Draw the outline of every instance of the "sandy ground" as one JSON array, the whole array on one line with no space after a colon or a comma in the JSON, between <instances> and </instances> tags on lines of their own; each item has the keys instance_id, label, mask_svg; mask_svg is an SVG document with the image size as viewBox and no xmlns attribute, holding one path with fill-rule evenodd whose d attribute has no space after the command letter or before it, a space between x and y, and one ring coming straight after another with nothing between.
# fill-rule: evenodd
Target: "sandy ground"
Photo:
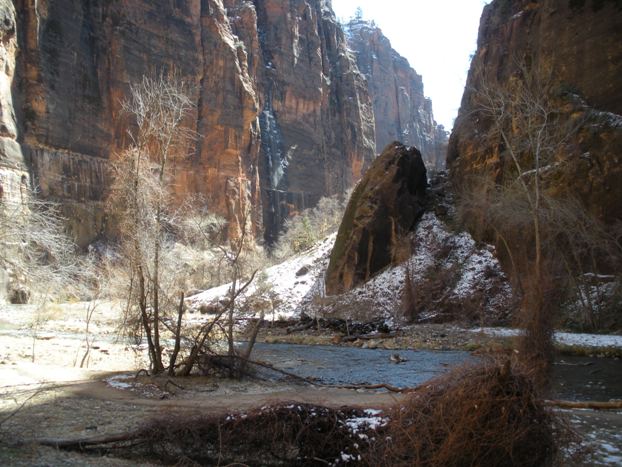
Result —
<instances>
[{"instance_id":1,"label":"sandy ground","mask_svg":"<svg viewBox=\"0 0 622 467\"><path fill-rule=\"evenodd\" d=\"M225 380L206 377L179 379L136 377L137 371L146 367L144 349L128 344L116 336L119 308L110 303L101 304L95 311L89 325L92 341L91 349L81 369L80 364L85 354L85 320L87 304L78 303L60 306L52 305L43 311L31 306L0 306L0 465L136 465L135 461L130 462L106 457L88 457L75 453L68 453L38 446L35 441L42 438L72 439L120 433L138 428L141 424L154 418L203 414L221 414L245 410L279 402L304 402L335 407L347 405L368 408L381 408L396 402L397 396L384 393L313 387L271 382Z\"/></svg>"},{"instance_id":2,"label":"sandy ground","mask_svg":"<svg viewBox=\"0 0 622 467\"><path fill-rule=\"evenodd\" d=\"M89 325L92 350L85 356L86 303L51 305L43 311L31 306L0 306L0 465L31 466L105 466L153 465L109 457L94 457L42 447L35 441L44 438L67 439L86 438L132 431L150 420L176 416L216 415L245 410L281 402L303 402L336 407L384 408L400 400L400 396L370 391L321 388L274 382L226 380L210 377L196 377L180 379L137 377L138 370L147 366L144 349L118 338L116 332L120 314L119 307L111 303L102 303L95 309ZM486 349L504 351L497 338L451 326L426 325L406 330L399 338L367 340L348 344L371 348ZM599 436L593 440L602 453L595 465L617 465L620 460L619 433L622 421L622 413L608 413L606 418L592 412L572 411L570 415L579 431L584 425L587 436ZM334 344L338 339L325 330L309 330L303 333L288 333L286 328L262 330L262 341L314 344ZM598 429L589 428L594 423L600 424Z\"/></svg>"}]
</instances>

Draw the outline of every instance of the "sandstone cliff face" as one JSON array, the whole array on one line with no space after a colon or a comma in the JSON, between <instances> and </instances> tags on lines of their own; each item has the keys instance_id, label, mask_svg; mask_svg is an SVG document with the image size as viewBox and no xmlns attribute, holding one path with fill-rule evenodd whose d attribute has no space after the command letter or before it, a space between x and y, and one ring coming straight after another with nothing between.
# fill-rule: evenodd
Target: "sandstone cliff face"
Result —
<instances>
[{"instance_id":1,"label":"sandstone cliff face","mask_svg":"<svg viewBox=\"0 0 622 467\"><path fill-rule=\"evenodd\" d=\"M500 152L501 144L495 145L483 137L487 132L487 123L476 116L475 93L484 86L478 70L485 70L505 89L510 89L516 62L525 64L535 79L545 84L559 105L560 123L581 122L559 148L543 180L549 191L560 196L578 196L595 215L608 222L622 219L622 186L619 182L622 176L620 153L622 149L622 8L619 1L573 0L510 1L497 0L485 7L481 21L477 49L471 68L459 115L450 140L448 159L454 179L460 181L473 174L487 174L499 178L506 161Z\"/></svg>"},{"instance_id":2,"label":"sandstone cliff face","mask_svg":"<svg viewBox=\"0 0 622 467\"><path fill-rule=\"evenodd\" d=\"M325 0L256 1L230 0L183 0L174 2L83 0L3 0L0 4L2 18L0 99L2 152L0 163L3 173L11 169L11 181L2 181L3 191L14 190L27 168L44 197L61 202L77 240L84 246L104 232L107 217L102 206L110 180L107 168L111 159L129 143L126 128L131 123L121 111L121 103L128 93L130 83L147 74L175 69L193 86L195 109L186 124L200 135L197 141L179 152L189 156L176 159L174 195L180 199L190 192L204 194L211 209L227 217L232 236L245 225L252 235L274 237L286 215L315 203L319 197L342 191L356 181L374 156L373 112L364 81L346 48L344 36Z\"/></svg>"},{"instance_id":3,"label":"sandstone cliff face","mask_svg":"<svg viewBox=\"0 0 622 467\"><path fill-rule=\"evenodd\" d=\"M23 180L27 182L28 172L20 146L17 142L17 119L15 113L15 108L12 97L12 87L15 74L17 46L16 27L16 13L11 0L0 0L0 201L19 199Z\"/></svg>"},{"instance_id":4,"label":"sandstone cliff face","mask_svg":"<svg viewBox=\"0 0 622 467\"><path fill-rule=\"evenodd\" d=\"M369 92L373 103L376 135L376 149L379 154L388 143L396 140L419 148L429 169L440 169L444 167L446 153L447 135L443 127L434 121L431 99L425 97L422 78L411 67L408 61L393 49L387 37L372 23L359 19L352 19L345 27L349 45L355 54L358 67L367 79Z\"/></svg>"},{"instance_id":5,"label":"sandstone cliff face","mask_svg":"<svg viewBox=\"0 0 622 467\"><path fill-rule=\"evenodd\" d=\"M268 240L273 239L285 217L292 212L314 205L321 196L341 193L359 179L374 157L374 140L373 111L364 80L347 49L344 35L332 11L323 0L267 0L254 2L257 10L261 69L258 78L261 100L260 118L263 162L264 217Z\"/></svg>"},{"instance_id":6,"label":"sandstone cliff face","mask_svg":"<svg viewBox=\"0 0 622 467\"><path fill-rule=\"evenodd\" d=\"M181 198L188 192L201 193L208 197L212 209L227 217L232 232L239 231L244 212L256 212L259 204L257 163L259 143L257 115L258 101L240 45L233 34L221 1L189 1L159 4L148 1L123 2L64 0L33 1L19 0L16 4L18 12L18 65L13 94L18 100L19 139L42 195L60 202L71 222L71 230L80 243L87 244L103 231L106 219L102 203L110 182L107 171L108 161L127 144L128 116L121 113L121 103L128 93L129 84L140 79L142 75L175 69L193 86L196 109L186 124L202 136L193 147L182 149L189 157L176 161L175 195Z\"/></svg>"}]
</instances>

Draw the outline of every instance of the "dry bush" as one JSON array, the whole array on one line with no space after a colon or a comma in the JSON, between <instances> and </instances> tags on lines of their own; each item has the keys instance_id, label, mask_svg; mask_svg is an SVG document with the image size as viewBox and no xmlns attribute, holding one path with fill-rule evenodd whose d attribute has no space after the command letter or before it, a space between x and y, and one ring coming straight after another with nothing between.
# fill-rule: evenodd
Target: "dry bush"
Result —
<instances>
[{"instance_id":1,"label":"dry bush","mask_svg":"<svg viewBox=\"0 0 622 467\"><path fill-rule=\"evenodd\" d=\"M386 436L381 438L370 454L368 464L378 466L421 466L434 467L483 465L488 466L538 466L550 464L557 452L555 433L555 418L537 397L530 379L507 364L488 364L459 368L430 382L391 414Z\"/></svg>"},{"instance_id":2,"label":"dry bush","mask_svg":"<svg viewBox=\"0 0 622 467\"><path fill-rule=\"evenodd\" d=\"M342 454L351 455L355 459L367 445L367 441L352 433L345 422L348 418L364 416L363 411L350 409L338 410L303 404L292 404L264 408L241 414L222 417L178 417L154 420L136 432L127 434L122 443L106 443L91 447L79 442L67 447L77 449L95 449L105 452L114 452L128 457L156 459L160 462L182 465L280 465L314 466L321 465L337 465ZM366 430L358 432L364 434Z\"/></svg>"},{"instance_id":3,"label":"dry bush","mask_svg":"<svg viewBox=\"0 0 622 467\"><path fill-rule=\"evenodd\" d=\"M463 185L458 201L457 212L462 223L478 238L496 242L501 259L510 273L514 290L532 303L522 308L532 308L534 300L548 303L547 313L551 314L551 325L559 318L568 323L571 319L575 327L584 330L601 329L616 313L616 285L622 282L618 272L622 269L621 227L617 225L606 225L589 213L581 203L568 194L563 200L546 192L540 194L539 226L542 249L541 278L535 282L533 245L535 240L531 226L533 221L528 202L519 186L496 187L489 177L474 177ZM536 299L533 293L544 293L555 300Z\"/></svg>"},{"instance_id":4,"label":"dry bush","mask_svg":"<svg viewBox=\"0 0 622 467\"><path fill-rule=\"evenodd\" d=\"M352 408L333 409L304 404L293 404L265 407L241 414L193 417L175 414L163 419L155 419L133 432L88 440L53 440L46 443L59 448L110 453L136 459L151 459L179 465L309 465L419 466L432 467L459 466L535 466L550 465L564 454L560 447L567 442L574 442L566 428L538 397L529 378L507 361L503 363L486 363L459 368L428 383L389 411L371 426L366 412Z\"/></svg>"},{"instance_id":5,"label":"dry bush","mask_svg":"<svg viewBox=\"0 0 622 467\"><path fill-rule=\"evenodd\" d=\"M441 250L435 263L426 269L422 277L418 281L413 275L413 265L409 262L406 267L405 278L400 303L402 315L407 322L430 323L463 322L470 323L478 322L483 325L497 322L505 318L501 316L487 316L485 312L487 298L484 291L474 290L462 297L450 296L451 292L459 281L463 272L460 264L455 262L443 263L440 259L449 256Z\"/></svg>"},{"instance_id":6,"label":"dry bush","mask_svg":"<svg viewBox=\"0 0 622 467\"><path fill-rule=\"evenodd\" d=\"M21 199L0 198L0 269L7 271L10 281L9 300L18 303L25 303L35 294L35 303L46 302L53 298L64 298L81 294L80 282L84 280L88 266L78 253L77 248L65 230L65 219L61 216L57 205L51 202L38 199L36 191L29 188L26 181L22 181Z\"/></svg>"}]
</instances>

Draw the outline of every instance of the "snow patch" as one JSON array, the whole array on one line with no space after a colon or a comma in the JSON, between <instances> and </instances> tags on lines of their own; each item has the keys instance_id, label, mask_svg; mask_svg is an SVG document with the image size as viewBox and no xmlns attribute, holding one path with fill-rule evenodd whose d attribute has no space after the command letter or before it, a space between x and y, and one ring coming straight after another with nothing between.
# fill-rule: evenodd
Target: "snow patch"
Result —
<instances>
[{"instance_id":1,"label":"snow patch","mask_svg":"<svg viewBox=\"0 0 622 467\"><path fill-rule=\"evenodd\" d=\"M364 284L342 295L325 297L324 290L324 275L336 235L331 235L303 253L280 264L267 269L261 275L266 286L260 301L269 304L268 310L264 310L266 320L298 318L303 312L311 316L321 316L327 313L336 313L361 322L381 317L392 327L399 319L401 298L404 287L407 268L410 269L415 287L422 283L434 268L453 268L455 279L452 283L443 284L443 300L459 303L463 300L467 300L476 292L485 297L484 310L492 314L509 313L508 304L512 294L511 288L494 254L494 248L488 245L477 245L468 233L453 233L432 213L426 213L419 222L413 237L416 252L405 262L396 266L388 267ZM203 305L210 307L218 307L221 300L226 299L231 284L226 284L187 298L189 309L198 310ZM241 297L248 297L257 292L260 280L256 279ZM433 308L428 310L422 310L422 316L432 320L439 312Z\"/></svg>"},{"instance_id":2,"label":"snow patch","mask_svg":"<svg viewBox=\"0 0 622 467\"><path fill-rule=\"evenodd\" d=\"M591 334L581 333L554 332L554 338L555 342L562 345L571 346L578 346L592 348L622 348L622 336L618 335ZM519 329L507 328L478 328L470 330L473 332L479 332L490 336L507 337L512 337L519 336L523 332Z\"/></svg>"},{"instance_id":3,"label":"snow patch","mask_svg":"<svg viewBox=\"0 0 622 467\"><path fill-rule=\"evenodd\" d=\"M109 385L110 387L123 390L127 389L131 389L134 387L132 383L127 382L132 376L128 374L122 374L116 375L105 379L105 383Z\"/></svg>"},{"instance_id":4,"label":"snow patch","mask_svg":"<svg viewBox=\"0 0 622 467\"><path fill-rule=\"evenodd\" d=\"M316 296L323 294L324 284L323 275L328 263L328 259L337 234L332 234L307 251L280 264L269 268L264 271L263 279L268 286L269 296L261 297L272 304L271 309L265 319L277 318L282 319L288 319L299 316ZM231 284L224 284L188 298L187 302L190 309L197 309L204 305L215 305L228 294ZM257 292L259 282L256 278L241 297L246 298Z\"/></svg>"},{"instance_id":5,"label":"snow patch","mask_svg":"<svg viewBox=\"0 0 622 467\"><path fill-rule=\"evenodd\" d=\"M384 426L388 423L389 419L381 416L382 411L371 409L364 410L366 416L360 417L356 417L345 420L345 424L354 435L364 431L375 430Z\"/></svg>"}]
</instances>

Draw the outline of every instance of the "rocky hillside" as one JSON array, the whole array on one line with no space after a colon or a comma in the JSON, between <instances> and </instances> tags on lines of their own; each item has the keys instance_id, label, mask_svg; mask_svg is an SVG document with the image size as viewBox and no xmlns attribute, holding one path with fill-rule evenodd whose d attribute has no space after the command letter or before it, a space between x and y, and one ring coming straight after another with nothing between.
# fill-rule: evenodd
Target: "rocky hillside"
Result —
<instances>
[{"instance_id":1,"label":"rocky hillside","mask_svg":"<svg viewBox=\"0 0 622 467\"><path fill-rule=\"evenodd\" d=\"M611 223L622 218L622 195L620 153L622 145L622 6L618 0L558 0L522 1L495 0L485 7L481 20L477 51L473 60L459 114L450 141L448 161L455 180L464 182L470 175L486 174L498 182L512 162L501 139L490 138L491 119L482 118L478 109L477 95L487 88L506 96L511 95L518 79L528 80L532 89L538 87L546 100L553 104L555 127L565 132L552 150L553 155L543 168L543 181L550 194L562 197L577 196L591 212L605 222ZM509 132L515 136L525 129L515 125Z\"/></svg>"},{"instance_id":2,"label":"rocky hillside","mask_svg":"<svg viewBox=\"0 0 622 467\"><path fill-rule=\"evenodd\" d=\"M431 99L425 97L422 76L416 73L407 60L392 48L390 41L374 23L358 18L352 18L345 26L348 44L355 54L358 67L367 80L370 95L374 109L377 153L381 152L392 141L400 141L407 145L419 148L429 169L440 169L444 167L447 147L447 134L443 126L436 123L433 116Z\"/></svg>"}]
</instances>

